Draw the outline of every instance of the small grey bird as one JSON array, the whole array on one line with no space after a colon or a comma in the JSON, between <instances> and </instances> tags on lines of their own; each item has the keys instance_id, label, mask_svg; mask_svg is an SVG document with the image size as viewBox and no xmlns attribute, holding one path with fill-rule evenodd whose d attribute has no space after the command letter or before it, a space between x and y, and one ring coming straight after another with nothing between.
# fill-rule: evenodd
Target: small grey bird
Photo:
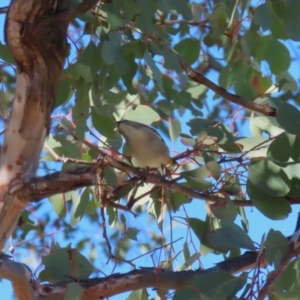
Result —
<instances>
[{"instance_id":1,"label":"small grey bird","mask_svg":"<svg viewBox=\"0 0 300 300\"><path fill-rule=\"evenodd\" d=\"M174 164L175 163L174 159L170 157L169 149L164 141L158 132L152 128L148 126L138 122L127 120L123 120L118 122L118 128L119 132L123 135L130 148L132 152L132 156L136 159L141 166L145 167L154 168L158 168L164 165Z\"/></svg>"}]
</instances>

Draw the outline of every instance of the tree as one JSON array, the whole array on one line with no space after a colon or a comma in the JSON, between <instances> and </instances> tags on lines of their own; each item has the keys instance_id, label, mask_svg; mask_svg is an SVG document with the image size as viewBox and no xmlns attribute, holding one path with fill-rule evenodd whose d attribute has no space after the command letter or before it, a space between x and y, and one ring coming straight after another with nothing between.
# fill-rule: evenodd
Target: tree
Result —
<instances>
[{"instance_id":1,"label":"tree","mask_svg":"<svg viewBox=\"0 0 300 300\"><path fill-rule=\"evenodd\" d=\"M291 65L298 63L296 43L300 38L298 27L300 1L294 0L271 1L252 3L245 1L215 1L194 2L182 0L171 1L129 0L82 1L12 0L9 7L0 9L6 16L5 32L6 44L0 45L2 91L1 110L5 127L0 160L0 245L5 253L1 254L0 277L11 281L17 299L101 299L131 290L130 299L150 299L151 287L161 299L266 299L298 298L299 292L299 220L293 236L287 237L272 228L256 247L248 233L249 224L245 207L252 207L271 220L289 219L293 204L300 204L300 152L297 74L292 72ZM152 124L181 151L174 154L178 164L160 170L139 169L116 130L116 121L123 118ZM214 267L205 270L199 266L208 253L223 254L223 260ZM41 264L34 270L25 264L24 258L30 255ZM175 222L184 228L184 239L175 240ZM206 216L193 215L201 202L205 200ZM23 254L18 263L7 254L9 249ZM139 263L147 260L146 268L138 268ZM86 236L82 236L80 224L84 224ZM63 238L56 239L60 231Z\"/></svg>"}]
</instances>

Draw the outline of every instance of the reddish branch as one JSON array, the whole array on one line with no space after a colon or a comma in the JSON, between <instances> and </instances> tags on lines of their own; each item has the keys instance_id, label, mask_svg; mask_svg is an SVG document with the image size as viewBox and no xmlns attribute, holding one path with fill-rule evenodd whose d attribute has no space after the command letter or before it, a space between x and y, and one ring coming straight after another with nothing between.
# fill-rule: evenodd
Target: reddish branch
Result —
<instances>
[{"instance_id":1,"label":"reddish branch","mask_svg":"<svg viewBox=\"0 0 300 300\"><path fill-rule=\"evenodd\" d=\"M227 100L236 104L240 105L253 111L259 112L267 116L271 116L275 117L277 114L277 109L266 104L264 105L253 102L236 95L229 92L225 89L217 85L204 76L200 73L193 69L190 65L185 62L183 58L179 58L182 67L190 79L200 84L202 84Z\"/></svg>"}]
</instances>

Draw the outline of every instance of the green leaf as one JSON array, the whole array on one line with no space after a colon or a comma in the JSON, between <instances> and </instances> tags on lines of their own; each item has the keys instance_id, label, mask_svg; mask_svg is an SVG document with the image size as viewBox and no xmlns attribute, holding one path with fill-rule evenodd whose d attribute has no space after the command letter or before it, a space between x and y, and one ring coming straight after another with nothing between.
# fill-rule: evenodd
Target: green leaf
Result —
<instances>
[{"instance_id":1,"label":"green leaf","mask_svg":"<svg viewBox=\"0 0 300 300\"><path fill-rule=\"evenodd\" d=\"M189 64L193 64L198 59L200 51L200 44L199 40L191 38L187 38L182 40L174 46L174 50L178 52L187 62Z\"/></svg>"},{"instance_id":2,"label":"green leaf","mask_svg":"<svg viewBox=\"0 0 300 300\"><path fill-rule=\"evenodd\" d=\"M179 136L180 136L181 132L181 122L176 119L171 119L169 122L169 134L171 139L174 144Z\"/></svg>"},{"instance_id":3,"label":"green leaf","mask_svg":"<svg viewBox=\"0 0 300 300\"><path fill-rule=\"evenodd\" d=\"M288 178L285 172L277 165L271 161L267 159L263 159L256 162L250 164L248 171L249 181L257 188L258 188L265 193L271 196L279 197L287 194L290 190L290 183Z\"/></svg>"},{"instance_id":4,"label":"green leaf","mask_svg":"<svg viewBox=\"0 0 300 300\"><path fill-rule=\"evenodd\" d=\"M85 189L84 187L79 197L73 199L73 207L71 217L71 225L74 226L80 221L85 213L88 203L90 199L89 188L86 187Z\"/></svg>"},{"instance_id":5,"label":"green leaf","mask_svg":"<svg viewBox=\"0 0 300 300\"><path fill-rule=\"evenodd\" d=\"M137 0L137 2L142 8L142 12L137 16L136 17L136 24L139 29L145 34L151 34L151 33L159 31L158 25L154 24L154 20L153 16L155 13L157 9L157 2L155 1L141 0Z\"/></svg>"},{"instance_id":6,"label":"green leaf","mask_svg":"<svg viewBox=\"0 0 300 300\"><path fill-rule=\"evenodd\" d=\"M72 282L67 285L67 292L64 297L64 300L80 300L81 298L82 293L83 295L84 290L78 283Z\"/></svg>"},{"instance_id":7,"label":"green leaf","mask_svg":"<svg viewBox=\"0 0 300 300\"><path fill-rule=\"evenodd\" d=\"M207 238L211 245L216 249L220 251L225 252L239 248L243 248L251 250L255 250L254 244L246 232L234 223L230 221L226 220L220 220L221 228L216 229L212 232L208 233Z\"/></svg>"},{"instance_id":8,"label":"green leaf","mask_svg":"<svg viewBox=\"0 0 300 300\"><path fill-rule=\"evenodd\" d=\"M190 119L186 124L190 127L190 131L191 135L195 135L201 138L202 137L206 135L207 129L211 124L208 120L200 118L192 118L194 119Z\"/></svg>"},{"instance_id":9,"label":"green leaf","mask_svg":"<svg viewBox=\"0 0 300 300\"><path fill-rule=\"evenodd\" d=\"M181 193L180 193L176 191L170 191L169 201L169 205L172 210L176 212L177 211L178 211L182 204L183 205L189 203L191 203L192 199L193 198L189 198Z\"/></svg>"},{"instance_id":10,"label":"green leaf","mask_svg":"<svg viewBox=\"0 0 300 300\"><path fill-rule=\"evenodd\" d=\"M119 73L124 74L125 74L128 68L128 65L124 59L120 51L121 35L119 32L110 32L109 35L109 40L105 40L103 45L102 52L102 57L105 62L109 65L114 65L119 72Z\"/></svg>"},{"instance_id":11,"label":"green leaf","mask_svg":"<svg viewBox=\"0 0 300 300\"><path fill-rule=\"evenodd\" d=\"M130 300L148 300L148 294L146 289L139 289L141 290L136 290L130 293L130 294L127 299Z\"/></svg>"},{"instance_id":12,"label":"green leaf","mask_svg":"<svg viewBox=\"0 0 300 300\"><path fill-rule=\"evenodd\" d=\"M191 20L193 17L189 4L186 0L179 0L175 1L171 0L166 0L164 1L158 1L158 9L164 11L162 12L168 13L173 10L176 10L178 14L181 14L184 20Z\"/></svg>"},{"instance_id":13,"label":"green leaf","mask_svg":"<svg viewBox=\"0 0 300 300\"><path fill-rule=\"evenodd\" d=\"M214 300L219 299L217 300L233 299L235 294L246 284L246 280L247 276L235 277L227 272L223 271L218 271L212 273L198 276L184 285L185 287L177 291L176 292L172 300L180 300L185 299L194 300L198 299L205 300L213 299Z\"/></svg>"},{"instance_id":14,"label":"green leaf","mask_svg":"<svg viewBox=\"0 0 300 300\"><path fill-rule=\"evenodd\" d=\"M287 9L286 9L283 21L284 22L284 26L289 37L290 38L295 41L300 41L300 33L298 29L298 21L300 18L300 2L297 0L290 0L286 2L287 4Z\"/></svg>"},{"instance_id":15,"label":"green leaf","mask_svg":"<svg viewBox=\"0 0 300 300\"><path fill-rule=\"evenodd\" d=\"M123 16L126 20L130 21L137 15L143 12L143 7L137 1L133 0L126 0L126 5L123 6Z\"/></svg>"},{"instance_id":16,"label":"green leaf","mask_svg":"<svg viewBox=\"0 0 300 300\"><path fill-rule=\"evenodd\" d=\"M85 135L85 133L87 130L87 120L89 116L89 100L88 95L89 85L85 84L80 87L79 87L77 91L75 105L72 112L73 119L76 126L75 131L76 136L79 140L83 140Z\"/></svg>"},{"instance_id":17,"label":"green leaf","mask_svg":"<svg viewBox=\"0 0 300 300\"><path fill-rule=\"evenodd\" d=\"M275 160L285 162L287 162L291 156L292 152L292 148L295 140L295 135L293 135L283 132L275 138L275 139L271 144L268 150L268 157Z\"/></svg>"},{"instance_id":18,"label":"green leaf","mask_svg":"<svg viewBox=\"0 0 300 300\"><path fill-rule=\"evenodd\" d=\"M104 136L108 138L115 138L115 133L116 123L113 117L114 116L109 116L102 114L102 115L97 112L99 111L94 108L92 108L92 122L96 130L97 130Z\"/></svg>"},{"instance_id":19,"label":"green leaf","mask_svg":"<svg viewBox=\"0 0 300 300\"><path fill-rule=\"evenodd\" d=\"M140 230L137 229L132 227L128 227L127 230L127 234L128 238L133 240L138 241L137 237L137 233L138 234Z\"/></svg>"},{"instance_id":20,"label":"green leaf","mask_svg":"<svg viewBox=\"0 0 300 300\"><path fill-rule=\"evenodd\" d=\"M12 64L14 64L14 59L9 50L7 45L3 44L0 41L0 58L7 63Z\"/></svg>"},{"instance_id":21,"label":"green leaf","mask_svg":"<svg viewBox=\"0 0 300 300\"><path fill-rule=\"evenodd\" d=\"M251 118L250 120L250 124L249 124L252 135L257 136L262 135L263 132L265 132L271 135L275 136L283 132L284 131L280 128L274 125L274 121L270 118L265 116L261 116L259 117Z\"/></svg>"},{"instance_id":22,"label":"green leaf","mask_svg":"<svg viewBox=\"0 0 300 300\"><path fill-rule=\"evenodd\" d=\"M277 120L278 122L282 127L284 129L289 133L293 134L297 134L300 133L300 112L297 108L292 105L288 103L284 103L278 108L277 115Z\"/></svg>"},{"instance_id":23,"label":"green leaf","mask_svg":"<svg viewBox=\"0 0 300 300\"><path fill-rule=\"evenodd\" d=\"M271 229L268 234L266 239L265 246L265 257L269 264L275 264L275 268L280 263L288 248L288 241L287 239L281 232Z\"/></svg>"},{"instance_id":24,"label":"green leaf","mask_svg":"<svg viewBox=\"0 0 300 300\"><path fill-rule=\"evenodd\" d=\"M71 90L71 85L69 80L62 80L59 85L57 90L56 95L55 108L59 107L60 105L64 104L69 100L72 93Z\"/></svg>"},{"instance_id":25,"label":"green leaf","mask_svg":"<svg viewBox=\"0 0 300 300\"><path fill-rule=\"evenodd\" d=\"M144 57L144 58L146 62L150 68L152 72L152 75L153 79L156 83L160 90L163 91L162 78L162 74L160 70L157 66L151 55L150 55L148 51L146 51Z\"/></svg>"},{"instance_id":26,"label":"green leaf","mask_svg":"<svg viewBox=\"0 0 300 300\"><path fill-rule=\"evenodd\" d=\"M51 253L47 256L43 256L42 260L45 266L45 270L48 276L48 280L60 281L64 282L70 280L70 278L81 279L86 279L90 276L93 271L93 266L89 262L77 249L68 248L60 248L59 245L54 245L54 249L52 245Z\"/></svg>"},{"instance_id":27,"label":"green leaf","mask_svg":"<svg viewBox=\"0 0 300 300\"><path fill-rule=\"evenodd\" d=\"M50 203L52 204L55 212L61 219L64 219L66 215L66 209L65 202L63 194L58 194L50 197L49 198Z\"/></svg>"},{"instance_id":28,"label":"green leaf","mask_svg":"<svg viewBox=\"0 0 300 300\"><path fill-rule=\"evenodd\" d=\"M269 8L267 3L264 3L256 7L254 15L254 22L258 25L265 31L269 29L270 29L272 22L272 14Z\"/></svg>"},{"instance_id":29,"label":"green leaf","mask_svg":"<svg viewBox=\"0 0 300 300\"><path fill-rule=\"evenodd\" d=\"M208 204L210 212L217 218L219 219L231 221L234 221L237 215L237 210L236 206L232 203L232 201L228 199L226 202L227 203L223 206L215 205L206 203L207 206Z\"/></svg>"},{"instance_id":30,"label":"green leaf","mask_svg":"<svg viewBox=\"0 0 300 300\"><path fill-rule=\"evenodd\" d=\"M271 196L265 193L254 185L248 180L247 185L247 192L250 198L250 199L258 210L267 217L273 220L280 220L284 219L288 217L289 213L291 213L291 207L288 201L283 197L277 197Z\"/></svg>"},{"instance_id":31,"label":"green leaf","mask_svg":"<svg viewBox=\"0 0 300 300\"><path fill-rule=\"evenodd\" d=\"M143 58L146 50L146 44L139 40L137 41L132 41L125 43L127 44L122 45L120 49L123 55L125 56L130 55L134 55L135 58ZM130 0L133 1L135 0Z\"/></svg>"},{"instance_id":32,"label":"green leaf","mask_svg":"<svg viewBox=\"0 0 300 300\"><path fill-rule=\"evenodd\" d=\"M217 180L218 180L221 174L221 168L219 164L217 162L213 161L210 161L206 163L206 167L211 177L212 177Z\"/></svg>"},{"instance_id":33,"label":"green leaf","mask_svg":"<svg viewBox=\"0 0 300 300\"><path fill-rule=\"evenodd\" d=\"M156 111L150 107L146 105L139 105L133 110L131 110L126 113L124 117L124 119L130 120L142 123L143 124L148 125L156 121L160 121L160 117Z\"/></svg>"},{"instance_id":34,"label":"green leaf","mask_svg":"<svg viewBox=\"0 0 300 300\"><path fill-rule=\"evenodd\" d=\"M265 59L268 63L272 72L275 74L280 74L288 69L290 65L291 61L290 53L286 46L280 42L276 39L272 39L265 51L264 56ZM276 49L276 51L273 50Z\"/></svg>"},{"instance_id":35,"label":"green leaf","mask_svg":"<svg viewBox=\"0 0 300 300\"><path fill-rule=\"evenodd\" d=\"M207 130L207 135L210 137L215 137L218 144L223 145L226 143L229 143L234 142L235 139L232 131L229 127L225 126L222 124L218 125L220 126L214 127L209 127Z\"/></svg>"},{"instance_id":36,"label":"green leaf","mask_svg":"<svg viewBox=\"0 0 300 300\"><path fill-rule=\"evenodd\" d=\"M228 8L225 2L220 2L215 9L211 15L210 13L209 19L212 29L212 34L211 32L212 37L216 39L220 37L225 31L228 27L228 21L227 10Z\"/></svg>"},{"instance_id":37,"label":"green leaf","mask_svg":"<svg viewBox=\"0 0 300 300\"><path fill-rule=\"evenodd\" d=\"M196 140L190 136L186 134L182 134L184 133L180 134L180 140L182 144L186 146L193 147L196 145Z\"/></svg>"},{"instance_id":38,"label":"green leaf","mask_svg":"<svg viewBox=\"0 0 300 300\"><path fill-rule=\"evenodd\" d=\"M300 138L297 134L297 136L295 136L295 139L292 149L291 157L295 162L300 161Z\"/></svg>"},{"instance_id":39,"label":"green leaf","mask_svg":"<svg viewBox=\"0 0 300 300\"><path fill-rule=\"evenodd\" d=\"M274 295L279 296L274 299L278 300L282 299L291 300L298 300L299 296L299 290L300 274L299 269L300 271L300 260L299 258L295 258L292 262L290 262L282 272L279 277L274 283L272 287L274 291Z\"/></svg>"},{"instance_id":40,"label":"green leaf","mask_svg":"<svg viewBox=\"0 0 300 300\"><path fill-rule=\"evenodd\" d=\"M127 68L126 74L122 74L122 80L127 89L128 93L129 93L132 95L133 95L137 94L137 90L133 85L133 79L136 74L137 70L137 65L135 61L135 57L133 55L129 55L125 57L125 59L128 65L128 70Z\"/></svg>"},{"instance_id":41,"label":"green leaf","mask_svg":"<svg viewBox=\"0 0 300 300\"><path fill-rule=\"evenodd\" d=\"M215 250L210 244L206 238L207 233L210 231L208 222L205 222L196 218L188 218L187 221L188 223L199 240L201 244L201 248L200 251L201 255L205 255L212 252L215 252Z\"/></svg>"},{"instance_id":42,"label":"green leaf","mask_svg":"<svg viewBox=\"0 0 300 300\"><path fill-rule=\"evenodd\" d=\"M95 75L97 71L98 72L100 70L103 63L102 59L101 58L101 54L99 48L97 47L96 46L93 40L90 40L89 44L87 46L84 50L79 60L79 62L83 65L87 66L90 68L92 79Z\"/></svg>"}]
</instances>

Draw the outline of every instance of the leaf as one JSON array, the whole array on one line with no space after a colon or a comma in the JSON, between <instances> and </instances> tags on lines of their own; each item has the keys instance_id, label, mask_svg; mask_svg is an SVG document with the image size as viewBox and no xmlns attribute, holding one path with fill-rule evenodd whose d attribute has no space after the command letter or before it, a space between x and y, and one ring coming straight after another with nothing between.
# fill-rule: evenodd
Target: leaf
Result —
<instances>
[{"instance_id":1,"label":"leaf","mask_svg":"<svg viewBox=\"0 0 300 300\"><path fill-rule=\"evenodd\" d=\"M127 299L130 300L147 300L148 298L147 290L145 289L140 289L138 290L132 291L129 295Z\"/></svg>"},{"instance_id":2,"label":"leaf","mask_svg":"<svg viewBox=\"0 0 300 300\"><path fill-rule=\"evenodd\" d=\"M265 132L271 135L275 136L283 132L283 130L274 125L269 117L263 116L259 116L261 117L257 117L250 119L250 123L249 124L252 135L257 136L262 135L263 132Z\"/></svg>"},{"instance_id":3,"label":"leaf","mask_svg":"<svg viewBox=\"0 0 300 300\"><path fill-rule=\"evenodd\" d=\"M104 41L103 47L102 50L102 57L105 62L109 65L114 65L119 72L119 73L124 74L125 74L127 69L128 69L128 65L124 59L120 51L121 35L120 33L115 31L116 32L110 32L109 35L109 39Z\"/></svg>"},{"instance_id":4,"label":"leaf","mask_svg":"<svg viewBox=\"0 0 300 300\"><path fill-rule=\"evenodd\" d=\"M74 122L76 126L75 131L76 136L79 140L83 140L87 129L87 120L89 116L89 100L88 95L89 85L85 84L78 88L76 96L75 105L72 111L72 114Z\"/></svg>"},{"instance_id":5,"label":"leaf","mask_svg":"<svg viewBox=\"0 0 300 300\"><path fill-rule=\"evenodd\" d=\"M267 159L263 159L256 162L250 164L248 171L248 177L250 182L257 188L258 188L265 193L271 196L279 197L287 194L290 190L290 183L288 178L285 172L277 165L271 161Z\"/></svg>"},{"instance_id":6,"label":"leaf","mask_svg":"<svg viewBox=\"0 0 300 300\"><path fill-rule=\"evenodd\" d=\"M12 55L9 50L7 45L3 44L0 41L0 58L7 63L12 64L14 63L14 59Z\"/></svg>"},{"instance_id":7,"label":"leaf","mask_svg":"<svg viewBox=\"0 0 300 300\"><path fill-rule=\"evenodd\" d=\"M188 218L187 221L188 223L199 240L201 244L201 248L200 251L201 255L205 255L212 252L215 252L215 250L209 243L206 238L206 236L210 229L209 230L209 225L208 223L203 221L196 218Z\"/></svg>"},{"instance_id":8,"label":"leaf","mask_svg":"<svg viewBox=\"0 0 300 300\"><path fill-rule=\"evenodd\" d=\"M124 119L130 120L134 121L139 122L146 125L152 124L153 122L161 120L160 119L160 117L156 111L150 107L146 105L139 105L133 110L131 110L126 113L124 117Z\"/></svg>"},{"instance_id":9,"label":"leaf","mask_svg":"<svg viewBox=\"0 0 300 300\"><path fill-rule=\"evenodd\" d=\"M207 130L207 135L210 137L214 137L217 139L216 142L221 145L228 143L234 142L235 139L232 131L229 127L225 126L222 124L218 125L220 126L214 127L209 127Z\"/></svg>"},{"instance_id":10,"label":"leaf","mask_svg":"<svg viewBox=\"0 0 300 300\"><path fill-rule=\"evenodd\" d=\"M158 26L154 23L153 15L154 15L157 9L157 2L145 0L138 0L136 1L142 8L142 12L137 16L136 17L136 24L139 29L145 34L150 34L159 30Z\"/></svg>"},{"instance_id":11,"label":"leaf","mask_svg":"<svg viewBox=\"0 0 300 300\"><path fill-rule=\"evenodd\" d=\"M179 210L182 205L189 203L191 203L192 199L193 198L189 198L181 193L180 193L176 191L170 191L169 202L170 208L175 211L175 212Z\"/></svg>"},{"instance_id":12,"label":"leaf","mask_svg":"<svg viewBox=\"0 0 300 300\"><path fill-rule=\"evenodd\" d=\"M85 49L80 57L79 61L81 64L89 67L91 72L91 76L94 77L97 71L98 72L100 70L103 63L103 62L99 48L97 47L96 46L93 40L91 39L89 43Z\"/></svg>"},{"instance_id":13,"label":"leaf","mask_svg":"<svg viewBox=\"0 0 300 300\"><path fill-rule=\"evenodd\" d=\"M174 50L178 52L187 62L189 64L193 64L198 59L200 51L200 45L199 40L191 38L187 38L182 40L174 46Z\"/></svg>"},{"instance_id":14,"label":"leaf","mask_svg":"<svg viewBox=\"0 0 300 300\"><path fill-rule=\"evenodd\" d=\"M64 300L80 300L81 298L82 293L83 295L84 290L80 285L80 284L74 282L70 282L72 283L67 284L67 292L64 296Z\"/></svg>"},{"instance_id":15,"label":"leaf","mask_svg":"<svg viewBox=\"0 0 300 300\"><path fill-rule=\"evenodd\" d=\"M264 31L269 30L271 26L272 22L272 14L269 8L267 3L264 3L260 5L255 9L254 18L254 22L259 25L260 25L263 30Z\"/></svg>"},{"instance_id":16,"label":"leaf","mask_svg":"<svg viewBox=\"0 0 300 300\"><path fill-rule=\"evenodd\" d=\"M169 122L169 134L171 139L174 144L179 136L180 136L181 132L181 122L176 119L170 119Z\"/></svg>"},{"instance_id":17,"label":"leaf","mask_svg":"<svg viewBox=\"0 0 300 300\"><path fill-rule=\"evenodd\" d=\"M218 180L221 174L221 168L219 164L217 162L213 161L210 161L206 163L206 167L211 177L212 177L217 180Z\"/></svg>"},{"instance_id":18,"label":"leaf","mask_svg":"<svg viewBox=\"0 0 300 300\"><path fill-rule=\"evenodd\" d=\"M183 145L193 147L196 145L196 140L190 136L186 134L182 134L184 133L180 134L180 140Z\"/></svg>"},{"instance_id":19,"label":"leaf","mask_svg":"<svg viewBox=\"0 0 300 300\"><path fill-rule=\"evenodd\" d=\"M66 103L70 98L72 93L71 90L71 85L69 80L62 80L59 85L57 90L56 95L55 108L59 107L61 105Z\"/></svg>"},{"instance_id":20,"label":"leaf","mask_svg":"<svg viewBox=\"0 0 300 300\"><path fill-rule=\"evenodd\" d=\"M284 22L284 26L289 37L290 38L295 41L300 41L300 33L297 26L298 25L298 21L300 18L300 2L297 0L290 0L286 2L287 4L287 8L285 12L283 22Z\"/></svg>"},{"instance_id":21,"label":"leaf","mask_svg":"<svg viewBox=\"0 0 300 300\"><path fill-rule=\"evenodd\" d=\"M295 136L287 133L283 132L275 138L271 144L268 150L268 157L271 157L270 158L278 161L287 162L291 156L292 152L292 148L295 140Z\"/></svg>"},{"instance_id":22,"label":"leaf","mask_svg":"<svg viewBox=\"0 0 300 300\"><path fill-rule=\"evenodd\" d=\"M101 114L94 108L91 109L92 113L92 122L95 127L95 129L99 131L102 135L108 138L115 138L115 133L116 123L113 117L114 116L108 116L105 114Z\"/></svg>"},{"instance_id":23,"label":"leaf","mask_svg":"<svg viewBox=\"0 0 300 300\"><path fill-rule=\"evenodd\" d=\"M81 193L79 197L73 199L73 206L71 218L71 225L74 226L80 221L85 213L89 200L89 188L85 187L87 188L83 188Z\"/></svg>"},{"instance_id":24,"label":"leaf","mask_svg":"<svg viewBox=\"0 0 300 300\"><path fill-rule=\"evenodd\" d=\"M264 55L265 60L267 61L270 67L271 71L275 74L280 74L288 69L290 65L291 61L290 53L286 46L277 40L277 39L273 38L266 49ZM276 51L273 50L276 49Z\"/></svg>"},{"instance_id":25,"label":"leaf","mask_svg":"<svg viewBox=\"0 0 300 300\"><path fill-rule=\"evenodd\" d=\"M288 103L284 103L278 108L277 115L277 120L278 122L282 127L284 129L289 133L293 134L297 134L300 133L300 112L297 108L292 105Z\"/></svg>"},{"instance_id":26,"label":"leaf","mask_svg":"<svg viewBox=\"0 0 300 300\"><path fill-rule=\"evenodd\" d=\"M159 68L157 67L155 62L152 57L149 53L150 52L146 51L144 57L144 58L146 62L150 68L152 72L152 75L153 79L161 91L163 90L162 81L162 74Z\"/></svg>"},{"instance_id":27,"label":"leaf","mask_svg":"<svg viewBox=\"0 0 300 300\"><path fill-rule=\"evenodd\" d=\"M282 272L278 278L274 283L272 287L272 288L277 296L278 295L279 296L274 299L278 300L281 299L294 300L298 300L299 296L299 289L300 271L299 273L300 267L300 260L299 258L295 258L292 262L290 262Z\"/></svg>"},{"instance_id":28,"label":"leaf","mask_svg":"<svg viewBox=\"0 0 300 300\"><path fill-rule=\"evenodd\" d=\"M68 248L60 248L59 245L54 245L54 249L52 245L51 253L47 256L43 256L42 260L45 266L45 270L48 276L48 280L61 281L65 282L70 280L70 277L77 279L86 279L90 276L93 271L93 266L89 262L77 249Z\"/></svg>"},{"instance_id":29,"label":"leaf","mask_svg":"<svg viewBox=\"0 0 300 300\"><path fill-rule=\"evenodd\" d=\"M54 195L50 197L49 196L49 200L53 206L55 213L62 219L64 219L66 215L66 208L63 194L56 194L58 195Z\"/></svg>"},{"instance_id":30,"label":"leaf","mask_svg":"<svg viewBox=\"0 0 300 300\"><path fill-rule=\"evenodd\" d=\"M137 236L140 230L137 229L132 227L128 227L127 230L127 235L129 239L133 240L138 241Z\"/></svg>"},{"instance_id":31,"label":"leaf","mask_svg":"<svg viewBox=\"0 0 300 300\"><path fill-rule=\"evenodd\" d=\"M215 231L208 233L207 238L211 245L220 251L225 252L239 248L243 248L251 250L255 250L254 244L246 232L234 223L230 221L226 220L220 220L221 228L215 229Z\"/></svg>"},{"instance_id":32,"label":"leaf","mask_svg":"<svg viewBox=\"0 0 300 300\"><path fill-rule=\"evenodd\" d=\"M202 137L206 135L207 129L210 125L212 123L208 121L208 120L200 118L192 118L194 119L190 119L186 124L190 127L190 131L191 135L195 135L201 138Z\"/></svg>"},{"instance_id":33,"label":"leaf","mask_svg":"<svg viewBox=\"0 0 300 300\"><path fill-rule=\"evenodd\" d=\"M273 220L281 220L286 219L291 212L291 207L287 200L283 197L277 197L271 196L265 193L254 185L248 180L247 185L247 192L250 198L250 199L258 210L267 217Z\"/></svg>"},{"instance_id":34,"label":"leaf","mask_svg":"<svg viewBox=\"0 0 300 300\"><path fill-rule=\"evenodd\" d=\"M266 239L265 246L265 257L269 264L275 264L275 268L276 268L285 254L288 248L288 241L287 239L281 232L271 229L268 234Z\"/></svg>"},{"instance_id":35,"label":"leaf","mask_svg":"<svg viewBox=\"0 0 300 300\"><path fill-rule=\"evenodd\" d=\"M201 299L223 299L233 299L234 295L246 284L246 280L247 276L235 277L227 272L223 271L218 271L212 273L198 276L188 282L185 287L175 292L173 300L178 300L187 299L192 300Z\"/></svg>"},{"instance_id":36,"label":"leaf","mask_svg":"<svg viewBox=\"0 0 300 300\"><path fill-rule=\"evenodd\" d=\"M223 206L220 206L206 203L208 204L205 205L209 206L209 211L217 218L223 220L234 221L237 215L237 210L236 206L232 203L232 201L228 199L226 202L227 203Z\"/></svg>"},{"instance_id":37,"label":"leaf","mask_svg":"<svg viewBox=\"0 0 300 300\"><path fill-rule=\"evenodd\" d=\"M228 27L228 19L227 12L228 8L225 2L220 2L214 10L212 14L210 14L209 18L210 24L211 22L212 31L211 36L215 39L219 38L225 31Z\"/></svg>"},{"instance_id":38,"label":"leaf","mask_svg":"<svg viewBox=\"0 0 300 300\"><path fill-rule=\"evenodd\" d=\"M123 6L123 15L126 20L130 21L137 15L143 12L143 7L137 1L131 0L126 0L126 5Z\"/></svg>"}]
</instances>

